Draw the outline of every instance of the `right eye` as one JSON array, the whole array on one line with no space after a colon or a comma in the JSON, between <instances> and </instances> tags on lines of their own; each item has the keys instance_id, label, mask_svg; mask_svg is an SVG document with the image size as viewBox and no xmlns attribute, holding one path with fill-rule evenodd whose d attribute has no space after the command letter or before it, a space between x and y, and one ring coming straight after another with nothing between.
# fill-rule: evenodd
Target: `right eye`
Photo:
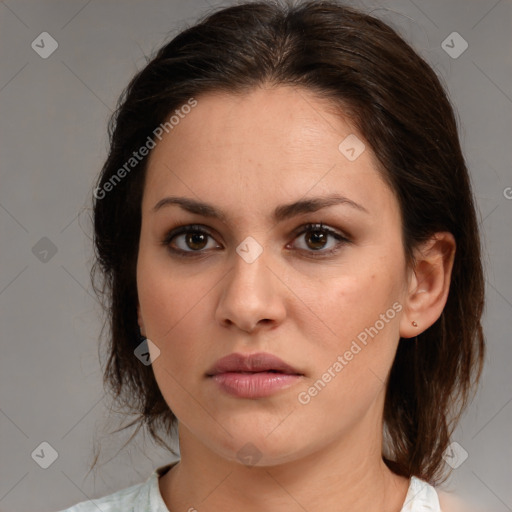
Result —
<instances>
[{"instance_id":1,"label":"right eye","mask_svg":"<svg viewBox=\"0 0 512 512\"><path fill-rule=\"evenodd\" d=\"M184 257L194 256L202 254L205 249L208 249L208 237L213 238L211 234L199 225L189 225L176 228L167 233L161 245L167 246L171 252L179 256L186 256ZM219 246L217 245L209 248L211 249Z\"/></svg>"}]
</instances>

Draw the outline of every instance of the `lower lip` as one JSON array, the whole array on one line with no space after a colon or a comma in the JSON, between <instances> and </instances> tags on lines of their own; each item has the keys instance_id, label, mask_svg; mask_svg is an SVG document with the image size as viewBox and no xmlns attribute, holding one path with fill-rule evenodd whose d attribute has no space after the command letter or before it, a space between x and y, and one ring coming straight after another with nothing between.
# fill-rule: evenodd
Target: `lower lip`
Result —
<instances>
[{"instance_id":1,"label":"lower lip","mask_svg":"<svg viewBox=\"0 0 512 512\"><path fill-rule=\"evenodd\" d=\"M252 373L244 373L228 372L211 376L212 379L228 394L241 398L261 398L269 396L280 390L288 388L300 380L303 375L294 375L279 373L264 372Z\"/></svg>"}]
</instances>

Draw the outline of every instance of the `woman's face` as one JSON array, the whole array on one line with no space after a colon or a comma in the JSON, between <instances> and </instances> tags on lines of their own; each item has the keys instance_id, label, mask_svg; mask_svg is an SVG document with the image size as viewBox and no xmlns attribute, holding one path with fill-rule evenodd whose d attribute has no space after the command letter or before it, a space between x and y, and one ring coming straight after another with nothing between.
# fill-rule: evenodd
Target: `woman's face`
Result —
<instances>
[{"instance_id":1,"label":"woman's face","mask_svg":"<svg viewBox=\"0 0 512 512\"><path fill-rule=\"evenodd\" d=\"M258 89L244 95L210 94L196 98L197 104L162 138L150 155L142 205L142 223L137 268L139 324L150 341L154 375L165 400L180 422L180 432L226 459L242 461L244 455L253 455L253 464L270 465L291 461L337 443L379 440L386 379L400 338L400 321L409 279L403 252L399 206L393 194L377 172L375 155L348 123L328 109L326 103L307 90L281 87L272 89ZM247 355L264 352L276 356L295 369L296 377L272 372L208 376L218 359L233 353ZM224 217L218 218L204 210L193 213L178 204L161 201L172 196L210 205ZM347 199L319 209L284 207L293 203L327 198L333 194ZM198 235L192 227L184 233L168 236L175 228L196 224L206 233ZM324 226L304 230L308 223Z\"/></svg>"}]
</instances>

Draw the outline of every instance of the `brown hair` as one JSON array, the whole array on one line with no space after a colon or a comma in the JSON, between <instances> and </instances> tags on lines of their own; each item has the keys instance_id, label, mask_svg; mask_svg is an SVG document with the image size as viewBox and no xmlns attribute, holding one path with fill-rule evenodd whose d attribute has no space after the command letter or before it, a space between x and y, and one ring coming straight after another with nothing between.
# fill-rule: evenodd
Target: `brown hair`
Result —
<instances>
[{"instance_id":1,"label":"brown hair","mask_svg":"<svg viewBox=\"0 0 512 512\"><path fill-rule=\"evenodd\" d=\"M453 109L441 83L431 67L388 25L373 17L333 1L309 1L296 3L251 2L219 10L178 34L130 81L109 124L110 151L94 192L95 263L90 275L98 295L104 300L110 324L107 366L104 370L104 382L117 400L139 416L125 427L146 425L155 441L173 451L159 434L169 439L177 421L160 393L151 366L142 365L133 352L140 342L137 315L136 265L141 221L141 205L147 156L135 165L128 176L106 188L116 174L174 110L192 98L213 91L242 93L263 84L296 86L309 89L343 109L376 154L382 174L399 201L403 228L404 249L408 265L414 263L413 249L439 230L453 233L457 246L447 303L440 318L414 341L401 338L389 377L384 412L386 463L398 475L418 477L437 484L446 471L441 457L482 370L485 343L480 320L484 304L484 283L478 225L468 172L461 151ZM102 285L94 283L99 272Z\"/></svg>"}]
</instances>

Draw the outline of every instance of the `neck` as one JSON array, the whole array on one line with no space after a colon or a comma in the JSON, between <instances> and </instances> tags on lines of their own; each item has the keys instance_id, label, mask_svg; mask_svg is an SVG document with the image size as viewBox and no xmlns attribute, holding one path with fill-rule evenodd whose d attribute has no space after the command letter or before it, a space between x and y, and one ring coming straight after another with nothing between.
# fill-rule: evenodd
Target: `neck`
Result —
<instances>
[{"instance_id":1,"label":"neck","mask_svg":"<svg viewBox=\"0 0 512 512\"><path fill-rule=\"evenodd\" d=\"M367 431L355 429L353 433L324 446L320 449L284 464L262 467L256 466L248 467L235 460L228 460L220 456L198 441L188 429L180 425L180 462L160 479L160 490L165 503L171 512L196 509L202 512L212 512L225 509L232 510L282 512L293 510L312 512L330 510L349 512L398 512L404 503L409 483L408 479L396 475L387 468L381 457L381 438L370 438Z\"/></svg>"}]
</instances>

